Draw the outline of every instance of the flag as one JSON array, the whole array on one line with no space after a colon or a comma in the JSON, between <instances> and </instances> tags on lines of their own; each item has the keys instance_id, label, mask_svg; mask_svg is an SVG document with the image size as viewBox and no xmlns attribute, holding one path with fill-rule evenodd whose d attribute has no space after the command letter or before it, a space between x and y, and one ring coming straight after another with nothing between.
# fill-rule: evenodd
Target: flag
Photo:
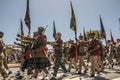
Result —
<instances>
[{"instance_id":1,"label":"flag","mask_svg":"<svg viewBox=\"0 0 120 80\"><path fill-rule=\"evenodd\" d=\"M54 40L56 35L56 30L55 23L53 20L53 34Z\"/></svg>"},{"instance_id":2,"label":"flag","mask_svg":"<svg viewBox=\"0 0 120 80\"><path fill-rule=\"evenodd\" d=\"M85 31L85 27L83 27L83 28L84 40L86 41L87 40Z\"/></svg>"},{"instance_id":3,"label":"flag","mask_svg":"<svg viewBox=\"0 0 120 80\"><path fill-rule=\"evenodd\" d=\"M73 8L72 3L70 0L71 10L71 16L70 27L75 33L75 38L77 38L77 34L76 31L77 33L76 24L76 20Z\"/></svg>"},{"instance_id":4,"label":"flag","mask_svg":"<svg viewBox=\"0 0 120 80\"><path fill-rule=\"evenodd\" d=\"M101 15L100 17L100 35L102 39L103 37L106 41L106 33L103 25Z\"/></svg>"},{"instance_id":5,"label":"flag","mask_svg":"<svg viewBox=\"0 0 120 80\"><path fill-rule=\"evenodd\" d=\"M22 20L20 20L20 30L21 28L20 34L23 35L24 35L23 26Z\"/></svg>"},{"instance_id":6,"label":"flag","mask_svg":"<svg viewBox=\"0 0 120 80\"><path fill-rule=\"evenodd\" d=\"M29 0L27 0L27 5L26 12L24 20L26 25L27 25L28 29L28 34L30 34L31 27L30 22L31 24L30 15L29 4Z\"/></svg>"},{"instance_id":7,"label":"flag","mask_svg":"<svg viewBox=\"0 0 120 80\"><path fill-rule=\"evenodd\" d=\"M111 41L114 45L114 40L111 30L110 31Z\"/></svg>"}]
</instances>

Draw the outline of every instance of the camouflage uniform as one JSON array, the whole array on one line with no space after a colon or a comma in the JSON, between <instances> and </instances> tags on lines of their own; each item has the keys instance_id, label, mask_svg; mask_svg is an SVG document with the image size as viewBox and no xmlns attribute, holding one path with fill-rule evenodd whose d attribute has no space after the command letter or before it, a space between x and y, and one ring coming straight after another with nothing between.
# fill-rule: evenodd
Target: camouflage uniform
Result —
<instances>
[{"instance_id":1,"label":"camouflage uniform","mask_svg":"<svg viewBox=\"0 0 120 80\"><path fill-rule=\"evenodd\" d=\"M108 40L107 45L107 56L108 64L109 68L113 68L113 59L112 61L113 55L113 48L114 50L113 45L110 41L111 40Z\"/></svg>"},{"instance_id":2,"label":"camouflage uniform","mask_svg":"<svg viewBox=\"0 0 120 80\"><path fill-rule=\"evenodd\" d=\"M3 52L4 51L3 44L0 40L0 72L3 78L6 78L8 76L7 73L3 67L4 65L3 66L4 62L4 58L5 56Z\"/></svg>"},{"instance_id":3,"label":"camouflage uniform","mask_svg":"<svg viewBox=\"0 0 120 80\"><path fill-rule=\"evenodd\" d=\"M64 60L63 60L67 65L68 63L69 51L69 46L66 44L65 43L63 51L64 55L63 53Z\"/></svg>"},{"instance_id":4,"label":"camouflage uniform","mask_svg":"<svg viewBox=\"0 0 120 80\"><path fill-rule=\"evenodd\" d=\"M57 76L57 73L60 66L63 70L65 74L67 71L65 65L66 64L62 62L62 47L63 41L61 39L57 39L55 42L55 44L53 45L55 53L54 55L55 59L55 63L54 61L55 64L54 69L53 76ZM60 36L60 33L58 33L55 35L59 34Z\"/></svg>"},{"instance_id":5,"label":"camouflage uniform","mask_svg":"<svg viewBox=\"0 0 120 80\"><path fill-rule=\"evenodd\" d=\"M117 51L117 58L116 59L119 64L120 62L120 41L118 42Z\"/></svg>"}]
</instances>

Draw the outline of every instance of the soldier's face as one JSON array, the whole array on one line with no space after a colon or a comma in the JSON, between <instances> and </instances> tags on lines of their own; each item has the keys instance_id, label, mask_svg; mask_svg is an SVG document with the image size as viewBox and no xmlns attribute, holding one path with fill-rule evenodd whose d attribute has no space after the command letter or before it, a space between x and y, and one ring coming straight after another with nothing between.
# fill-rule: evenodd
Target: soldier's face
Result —
<instances>
[{"instance_id":1,"label":"soldier's face","mask_svg":"<svg viewBox=\"0 0 120 80\"><path fill-rule=\"evenodd\" d=\"M0 38L4 37L3 36L3 34L0 34Z\"/></svg>"},{"instance_id":2,"label":"soldier's face","mask_svg":"<svg viewBox=\"0 0 120 80\"><path fill-rule=\"evenodd\" d=\"M56 38L58 39L62 37L61 36L60 34L56 34Z\"/></svg>"},{"instance_id":3,"label":"soldier's face","mask_svg":"<svg viewBox=\"0 0 120 80\"><path fill-rule=\"evenodd\" d=\"M43 30L39 29L41 30L38 30L38 33L41 34L43 33Z\"/></svg>"}]
</instances>

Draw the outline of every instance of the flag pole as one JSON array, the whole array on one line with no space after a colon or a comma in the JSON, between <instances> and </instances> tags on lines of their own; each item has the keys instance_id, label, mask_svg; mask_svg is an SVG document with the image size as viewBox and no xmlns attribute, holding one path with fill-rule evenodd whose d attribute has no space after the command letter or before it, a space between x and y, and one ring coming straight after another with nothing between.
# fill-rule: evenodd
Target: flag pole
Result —
<instances>
[{"instance_id":1,"label":"flag pole","mask_svg":"<svg viewBox=\"0 0 120 80\"><path fill-rule=\"evenodd\" d=\"M77 32L75 30L75 39L77 42Z\"/></svg>"},{"instance_id":2,"label":"flag pole","mask_svg":"<svg viewBox=\"0 0 120 80\"><path fill-rule=\"evenodd\" d=\"M71 15L70 28L74 31L75 35L75 39L77 42L77 33L76 20L74 10L72 5L72 1L70 1L71 11Z\"/></svg>"},{"instance_id":3,"label":"flag pole","mask_svg":"<svg viewBox=\"0 0 120 80\"><path fill-rule=\"evenodd\" d=\"M119 19L119 32L120 30L120 17Z\"/></svg>"}]
</instances>

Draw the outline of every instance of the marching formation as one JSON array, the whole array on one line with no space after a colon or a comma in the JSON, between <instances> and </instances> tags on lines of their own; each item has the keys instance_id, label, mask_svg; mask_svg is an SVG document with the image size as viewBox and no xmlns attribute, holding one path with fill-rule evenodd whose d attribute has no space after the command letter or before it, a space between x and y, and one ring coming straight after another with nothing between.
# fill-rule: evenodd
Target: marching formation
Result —
<instances>
[{"instance_id":1,"label":"marching formation","mask_svg":"<svg viewBox=\"0 0 120 80\"><path fill-rule=\"evenodd\" d=\"M16 45L20 46L22 50L21 59L21 64L20 71L16 74L17 78L22 80L23 76L24 78L24 73L27 69L27 75L33 75L33 77L37 80L38 78L38 74L41 72L43 75L43 80L44 80L47 74L47 78L48 76L50 80L56 80L57 78L57 74L60 67L62 68L64 75L68 75L71 74L71 69L74 68L76 69L76 74L78 74L80 75L84 73L88 73L89 71L90 77L95 77L95 74L99 74L100 72L104 71L105 66L107 66L111 69L115 67L113 66L116 65L120 63L120 39L117 39L117 42L113 44L110 40L107 40L106 45L103 45L101 39L97 38L94 32L90 33L90 38L86 41L80 33L79 39L76 39L76 43L75 41L70 39L71 40L66 43L64 43L61 37L62 35L60 32L56 33L55 37L55 41L51 42L48 42L47 40L47 36L43 33L45 32L45 28L44 27L40 27L39 26L38 31L34 32L34 33L33 37L29 36L24 36L20 34L18 34L16 40L22 42L20 43L15 42ZM5 45L2 39L4 33L2 32L0 32L0 62L1 60L0 67L1 75L3 76L4 80L12 73L9 69L7 64L6 62L6 58ZM50 53L49 49L45 46L50 45L53 47L53 51L51 52ZM53 73L50 73L49 71L52 65L54 66L53 69ZM8 70L8 73L5 71Z\"/></svg>"},{"instance_id":2,"label":"marching formation","mask_svg":"<svg viewBox=\"0 0 120 80\"><path fill-rule=\"evenodd\" d=\"M114 65L116 65L120 63L120 39L117 39L117 42L113 44L110 40L107 40L106 45L103 45L101 39L100 39L97 37L96 37L95 33L91 32L90 34L90 38L86 41L80 33L79 39L76 39L76 42L73 40L68 41L68 43L64 43L61 37L62 35L60 32L56 33L55 37L55 41L51 42L48 42L47 39L46 35L44 34L45 30L45 28L41 27L39 27L37 32L34 32L34 33L33 37L29 36L25 36L18 34L16 39L17 41L21 41L21 43L16 43L15 41L15 44L21 46L22 50L21 59L21 66L20 71L16 74L17 78L22 80L23 76L24 78L24 73L27 69L27 75L31 75L37 80L38 78L38 74L41 72L43 75L43 80L44 80L47 74L47 78L48 76L50 80L56 80L57 78L57 74L60 67L62 68L64 75L67 75L72 74L71 71L72 67L76 69L76 74L78 74L80 75L84 73L88 73L89 71L90 77L95 77L95 74L99 74L100 72L104 71L105 67L106 66L111 69L115 68L114 67ZM7 74L3 68L1 68L2 73L0 74L5 73L3 76L4 80L7 76ZM48 48L45 46L50 45L53 47L53 52L50 52ZM53 69L53 73L51 73L49 72L50 68L53 68L50 66L54 66ZM3 58L1 58L2 63L5 63ZM4 50L1 50L1 56L3 51ZM1 46L2 48L2 45Z\"/></svg>"}]
</instances>

